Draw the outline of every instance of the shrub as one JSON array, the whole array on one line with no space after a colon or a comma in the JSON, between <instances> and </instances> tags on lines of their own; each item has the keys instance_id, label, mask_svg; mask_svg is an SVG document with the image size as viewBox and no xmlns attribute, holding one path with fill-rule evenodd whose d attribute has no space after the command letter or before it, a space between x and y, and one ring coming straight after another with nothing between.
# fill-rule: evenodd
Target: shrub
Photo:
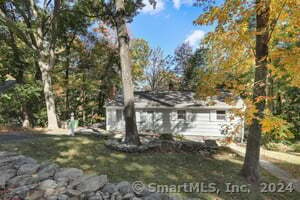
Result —
<instances>
[{"instance_id":1,"label":"shrub","mask_svg":"<svg viewBox=\"0 0 300 200\"><path fill-rule=\"evenodd\" d=\"M175 134L174 138L177 140L182 141L186 140L184 136L185 135L179 134Z\"/></svg>"},{"instance_id":2,"label":"shrub","mask_svg":"<svg viewBox=\"0 0 300 200\"><path fill-rule=\"evenodd\" d=\"M266 115L264 119L261 121L263 138L263 143L265 144L271 142L278 142L284 140L293 139L294 137L293 133L290 130L291 126L292 127L290 123L283 119L279 116L275 116L270 114L271 115Z\"/></svg>"},{"instance_id":3,"label":"shrub","mask_svg":"<svg viewBox=\"0 0 300 200\"><path fill-rule=\"evenodd\" d=\"M282 143L278 143L270 142L264 145L266 149L273 151L286 152L290 150L290 147L287 145Z\"/></svg>"},{"instance_id":4,"label":"shrub","mask_svg":"<svg viewBox=\"0 0 300 200\"><path fill-rule=\"evenodd\" d=\"M165 134L160 134L159 139L164 140L174 140L173 137L173 135L168 133L163 133Z\"/></svg>"},{"instance_id":5,"label":"shrub","mask_svg":"<svg viewBox=\"0 0 300 200\"><path fill-rule=\"evenodd\" d=\"M297 143L292 146L294 152L300 153L300 143Z\"/></svg>"}]
</instances>

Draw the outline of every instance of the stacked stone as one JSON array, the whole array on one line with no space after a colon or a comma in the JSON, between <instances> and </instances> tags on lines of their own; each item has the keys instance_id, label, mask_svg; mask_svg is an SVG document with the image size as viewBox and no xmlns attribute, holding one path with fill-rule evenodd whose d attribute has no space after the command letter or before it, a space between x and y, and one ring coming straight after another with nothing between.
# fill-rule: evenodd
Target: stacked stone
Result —
<instances>
[{"instance_id":1,"label":"stacked stone","mask_svg":"<svg viewBox=\"0 0 300 200\"><path fill-rule=\"evenodd\" d=\"M129 153L140 153L149 151L166 152L197 152L207 156L212 154L216 152L218 145L214 142L211 141L207 142L182 141L163 140L155 139L154 139L151 141L142 143L141 145L129 145L121 142L117 140L107 140L105 144L107 148L117 151Z\"/></svg>"},{"instance_id":2,"label":"stacked stone","mask_svg":"<svg viewBox=\"0 0 300 200\"><path fill-rule=\"evenodd\" d=\"M168 200L175 199L165 194L149 192L148 189L138 193L134 192L130 183L125 181L117 183L109 183L107 175L85 175L82 170L74 168L61 168L55 164L47 162L40 164L34 159L13 153L7 152L0 152L0 199L3 200L82 200L138 200L146 199L145 200Z\"/></svg>"}]
</instances>

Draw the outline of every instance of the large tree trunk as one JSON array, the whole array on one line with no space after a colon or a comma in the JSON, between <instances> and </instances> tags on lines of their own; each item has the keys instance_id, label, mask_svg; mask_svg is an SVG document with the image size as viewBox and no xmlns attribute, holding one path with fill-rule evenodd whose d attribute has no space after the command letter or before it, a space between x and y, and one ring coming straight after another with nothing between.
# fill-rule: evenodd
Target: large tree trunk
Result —
<instances>
[{"instance_id":1,"label":"large tree trunk","mask_svg":"<svg viewBox=\"0 0 300 200\"><path fill-rule=\"evenodd\" d=\"M253 102L257 110L257 111L250 127L250 132L248 138L245 158L243 167L241 173L248 180L253 183L257 183L260 177L259 172L260 140L261 142L261 129L260 120L264 117L265 103L266 90L267 68L268 46L268 42L269 34L268 30L269 12L269 0L256 0L257 13L256 18L257 33L256 38L256 58L255 79L253 91Z\"/></svg>"},{"instance_id":2,"label":"large tree trunk","mask_svg":"<svg viewBox=\"0 0 300 200\"><path fill-rule=\"evenodd\" d=\"M135 110L134 101L134 88L132 79L131 60L129 52L129 44L130 40L127 29L126 25L124 8L124 0L115 0L115 6L117 11L116 24L117 32L119 47L119 52L121 65L122 77L123 88L124 102L124 108L125 128L126 132L125 137L125 143L130 144L134 144L139 145L140 143L136 122Z\"/></svg>"},{"instance_id":3,"label":"large tree trunk","mask_svg":"<svg viewBox=\"0 0 300 200\"><path fill-rule=\"evenodd\" d=\"M43 84L43 88L45 99L47 110L48 125L48 129L54 129L58 128L57 118L56 114L55 103L54 95L52 89L52 84L50 72L51 66L50 68L51 63L50 65L40 58L39 62L39 66L41 71Z\"/></svg>"}]
</instances>

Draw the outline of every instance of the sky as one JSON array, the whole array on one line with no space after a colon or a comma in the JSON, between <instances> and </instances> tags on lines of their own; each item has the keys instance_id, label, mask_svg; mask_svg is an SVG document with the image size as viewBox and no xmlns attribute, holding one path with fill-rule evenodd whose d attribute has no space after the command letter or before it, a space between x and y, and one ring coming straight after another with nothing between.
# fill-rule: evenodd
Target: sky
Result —
<instances>
[{"instance_id":1,"label":"sky","mask_svg":"<svg viewBox=\"0 0 300 200\"><path fill-rule=\"evenodd\" d=\"M212 26L197 26L192 23L202 13L202 9L198 7L193 6L193 0L157 0L157 5L155 10L148 2L148 0L144 0L146 5L143 9L138 16L136 16L131 24L129 24L129 30L131 34L134 38L141 38L145 39L149 43L152 48L159 47L163 49L166 54L172 55L177 47L184 42L188 41L190 45L194 48L198 47L201 40L207 32L212 31Z\"/></svg>"}]
</instances>

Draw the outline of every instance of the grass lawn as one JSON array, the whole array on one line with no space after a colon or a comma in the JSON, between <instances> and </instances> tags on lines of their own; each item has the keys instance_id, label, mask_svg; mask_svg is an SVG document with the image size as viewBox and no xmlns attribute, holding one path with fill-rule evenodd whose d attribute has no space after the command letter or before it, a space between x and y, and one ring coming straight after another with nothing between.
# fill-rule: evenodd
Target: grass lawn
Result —
<instances>
[{"instance_id":1,"label":"grass lawn","mask_svg":"<svg viewBox=\"0 0 300 200\"><path fill-rule=\"evenodd\" d=\"M206 199L251 199L255 200L260 199L299 199L300 194L296 192L274 193L261 193L256 189L250 187L251 193L225 193L225 183L240 184L247 184L243 178L237 175L242 165L242 159L233 153L230 152L226 149L221 150L214 156L210 158L203 157L199 154L187 153L169 153L165 154L157 153L129 154L114 152L107 149L104 145L104 140L90 136L78 136L74 137L62 136L53 136L38 139L0 144L0 150L15 151L34 158L40 161L44 161L48 160L59 164L64 167L73 167L80 168L88 173L107 174L111 182L115 182L125 180L132 182L137 180L145 182L147 184L151 183L171 185L178 185L186 183L195 183L200 182L207 183L215 183L221 192L218 195L213 193L181 193L181 195L193 198ZM262 174L262 182L277 183L280 181L263 171Z\"/></svg>"}]
</instances>

